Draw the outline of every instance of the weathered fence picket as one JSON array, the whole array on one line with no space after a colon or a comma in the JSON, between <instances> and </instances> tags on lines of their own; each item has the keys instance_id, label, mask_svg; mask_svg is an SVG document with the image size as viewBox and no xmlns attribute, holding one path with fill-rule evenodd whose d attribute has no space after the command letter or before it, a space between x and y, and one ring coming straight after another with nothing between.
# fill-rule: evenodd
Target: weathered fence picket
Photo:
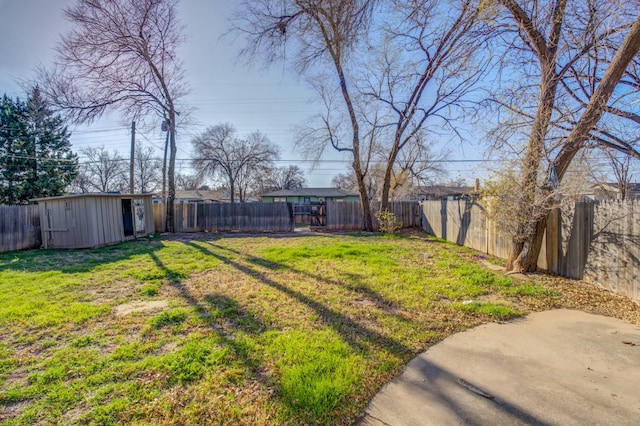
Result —
<instances>
[{"instance_id":1,"label":"weathered fence picket","mask_svg":"<svg viewBox=\"0 0 640 426\"><path fill-rule=\"evenodd\" d=\"M41 246L41 236L39 211L37 205L18 205L14 206L0 206L0 252L37 248Z\"/></svg>"},{"instance_id":2,"label":"weathered fence picket","mask_svg":"<svg viewBox=\"0 0 640 426\"><path fill-rule=\"evenodd\" d=\"M229 232L233 231L244 232L282 232L293 231L293 213L289 204L280 203L193 203L175 204L174 209L175 232ZM164 232L166 219L166 204L154 204L154 221L157 232Z\"/></svg>"},{"instance_id":3,"label":"weathered fence picket","mask_svg":"<svg viewBox=\"0 0 640 426\"><path fill-rule=\"evenodd\" d=\"M361 204L358 202L344 202L328 201L326 206L327 210L326 217L326 230L362 230L364 227L364 223ZM420 227L420 205L416 202L391 202L389 205L389 211L393 213L402 224L402 228ZM380 208L380 203L372 203L371 209L374 215ZM378 223L374 216L374 229L378 229Z\"/></svg>"}]
</instances>

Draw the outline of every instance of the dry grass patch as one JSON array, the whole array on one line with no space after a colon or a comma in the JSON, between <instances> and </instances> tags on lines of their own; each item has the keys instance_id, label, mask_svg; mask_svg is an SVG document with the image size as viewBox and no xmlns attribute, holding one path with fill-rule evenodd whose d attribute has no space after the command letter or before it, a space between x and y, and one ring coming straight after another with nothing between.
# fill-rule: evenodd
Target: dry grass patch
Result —
<instances>
[{"instance_id":1,"label":"dry grass patch","mask_svg":"<svg viewBox=\"0 0 640 426\"><path fill-rule=\"evenodd\" d=\"M167 300L154 300L152 301L136 301L119 305L114 307L113 311L116 316L121 316L128 315L132 313L147 312L153 312L162 311L168 308L169 304Z\"/></svg>"}]
</instances>

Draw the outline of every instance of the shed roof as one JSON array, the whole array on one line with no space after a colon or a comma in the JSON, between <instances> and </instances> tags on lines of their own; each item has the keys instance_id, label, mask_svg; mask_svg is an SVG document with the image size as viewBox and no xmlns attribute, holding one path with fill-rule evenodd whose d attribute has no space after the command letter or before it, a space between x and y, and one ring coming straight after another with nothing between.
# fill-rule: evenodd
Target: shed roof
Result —
<instances>
[{"instance_id":1,"label":"shed roof","mask_svg":"<svg viewBox=\"0 0 640 426\"><path fill-rule=\"evenodd\" d=\"M300 197L340 197L359 196L358 193L346 191L338 188L298 188L294 189L273 191L262 194L262 196L285 197L299 196Z\"/></svg>"}]
</instances>

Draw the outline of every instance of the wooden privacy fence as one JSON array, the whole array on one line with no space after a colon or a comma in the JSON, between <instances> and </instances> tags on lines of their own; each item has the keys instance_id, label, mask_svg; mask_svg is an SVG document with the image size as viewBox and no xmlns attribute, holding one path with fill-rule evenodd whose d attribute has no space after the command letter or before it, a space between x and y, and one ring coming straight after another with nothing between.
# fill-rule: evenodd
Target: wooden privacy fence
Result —
<instances>
[{"instance_id":1,"label":"wooden privacy fence","mask_svg":"<svg viewBox=\"0 0 640 426\"><path fill-rule=\"evenodd\" d=\"M275 203L187 203L174 205L174 216L176 232L229 232L233 231L246 232L284 232L293 231L293 212L287 203L279 202ZM161 232L165 231L166 213L166 204L154 204L154 220L156 232Z\"/></svg>"},{"instance_id":2,"label":"wooden privacy fence","mask_svg":"<svg viewBox=\"0 0 640 426\"><path fill-rule=\"evenodd\" d=\"M363 230L364 224L362 209L360 202L342 202L328 201L326 205L326 230ZM420 205L416 202L390 202L389 209L403 225L403 228L420 227ZM380 209L380 203L372 203L372 215ZM374 216L374 229L378 229L378 223Z\"/></svg>"},{"instance_id":3,"label":"wooden privacy fence","mask_svg":"<svg viewBox=\"0 0 640 426\"><path fill-rule=\"evenodd\" d=\"M0 206L0 252L37 248L41 246L40 219L38 205L18 205L16 206Z\"/></svg>"},{"instance_id":4,"label":"wooden privacy fence","mask_svg":"<svg viewBox=\"0 0 640 426\"><path fill-rule=\"evenodd\" d=\"M199 203L175 204L175 215L176 232L224 232L231 231L254 232L282 232L293 231L294 227L293 218L293 205L285 203L213 203L209 204ZM362 230L364 226L360 202L343 202L327 201L326 206L326 230ZM417 202L392 202L389 208L403 224L405 228L420 226L420 209ZM165 232L166 210L165 204L154 204L154 220L156 232ZM379 209L379 205L374 205L371 211L375 212ZM378 224L374 217L374 226L377 230Z\"/></svg>"},{"instance_id":5,"label":"wooden privacy fence","mask_svg":"<svg viewBox=\"0 0 640 426\"><path fill-rule=\"evenodd\" d=\"M573 228L579 236L582 227L592 226L592 232L588 237L578 236L589 245L588 257L583 252L573 255L579 259L587 258L583 268L585 281L603 286L617 293L626 295L640 301L640 200L625 202L602 202L595 204L583 206L581 213L577 207L573 222ZM571 238L575 237L572 232Z\"/></svg>"},{"instance_id":6,"label":"wooden privacy fence","mask_svg":"<svg viewBox=\"0 0 640 426\"><path fill-rule=\"evenodd\" d=\"M498 232L495 222L488 220L484 212L484 207L477 203L462 199L463 200L444 200L424 201L420 202L422 217L422 227L426 232L446 240L475 249L500 258L506 258L508 254L510 238Z\"/></svg>"},{"instance_id":7,"label":"wooden privacy fence","mask_svg":"<svg viewBox=\"0 0 640 426\"><path fill-rule=\"evenodd\" d=\"M613 291L640 300L640 205L639 201L615 202L581 202L569 207L553 210L550 214L541 252L538 261L538 267L560 275L600 285ZM482 205L468 200L421 201L422 228L429 233L457 244L466 246L505 259L509 255L510 238L498 230L496 223L488 218Z\"/></svg>"}]
</instances>

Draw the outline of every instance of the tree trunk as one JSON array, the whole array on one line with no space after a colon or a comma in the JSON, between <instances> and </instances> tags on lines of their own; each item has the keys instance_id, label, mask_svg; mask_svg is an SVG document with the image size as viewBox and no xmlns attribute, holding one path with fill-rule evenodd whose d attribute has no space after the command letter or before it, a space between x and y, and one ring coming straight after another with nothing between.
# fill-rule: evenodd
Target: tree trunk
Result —
<instances>
[{"instance_id":1,"label":"tree trunk","mask_svg":"<svg viewBox=\"0 0 640 426\"><path fill-rule=\"evenodd\" d=\"M612 94L630 62L640 50L640 17L638 17L616 53L578 122L567 137L553 163L559 183L562 180L572 160L579 150L583 148L589 133L601 118ZM507 269L522 272L527 272L535 270L549 211L549 206L542 205L543 210L538 217L523 227L524 232L520 235L516 235L507 264ZM549 194L544 194L542 200L550 200ZM524 215L520 215L525 219Z\"/></svg>"},{"instance_id":2,"label":"tree trunk","mask_svg":"<svg viewBox=\"0 0 640 426\"><path fill-rule=\"evenodd\" d=\"M540 64L541 77L538 107L534 119L525 155L522 173L522 183L518 200L518 213L516 231L507 264L507 270L515 270L519 272L526 272L535 270L540 247L535 241L541 241L542 235L538 235L538 229L542 229L540 221L546 222L546 212L538 211L538 180L542 156L544 152L546 135L550 124L555 102L559 77L556 69L557 49L563 24L566 1L562 0L557 0L554 7L553 22L549 36L545 38L532 20L515 0L501 0L500 2L509 10L521 30L525 35Z\"/></svg>"},{"instance_id":3,"label":"tree trunk","mask_svg":"<svg viewBox=\"0 0 640 426\"><path fill-rule=\"evenodd\" d=\"M162 197L163 201L166 201L167 191L166 193L167 167L167 158L169 143L169 137L170 133L167 128L167 132L165 141L163 161L162 174Z\"/></svg>"},{"instance_id":4,"label":"tree trunk","mask_svg":"<svg viewBox=\"0 0 640 426\"><path fill-rule=\"evenodd\" d=\"M542 235L538 235L538 230L544 231L544 226L540 227L540 220L546 222L546 211L541 212L535 211L545 206L538 206L538 178L544 147L545 136L551 119L557 84L557 80L553 79L552 81L545 81L541 86L541 95L540 106L535 118L524 161L521 193L518 199L518 212L516 232L507 263L507 270L512 270L523 273L535 271L537 263L537 258L540 248L535 241L541 241ZM545 219L535 219L541 216Z\"/></svg>"},{"instance_id":5,"label":"tree trunk","mask_svg":"<svg viewBox=\"0 0 640 426\"><path fill-rule=\"evenodd\" d=\"M541 249L542 240L545 233L549 213L548 209L535 220L521 238L514 238L507 262L507 270L521 273L535 271L537 268L537 263Z\"/></svg>"},{"instance_id":6,"label":"tree trunk","mask_svg":"<svg viewBox=\"0 0 640 426\"><path fill-rule=\"evenodd\" d=\"M169 116L169 146L170 150L169 157L169 163L167 176L168 180L167 208L166 221L167 232L176 233L175 224L174 212L175 190L175 166L177 149L176 144L175 113L175 111L170 111Z\"/></svg>"},{"instance_id":7,"label":"tree trunk","mask_svg":"<svg viewBox=\"0 0 640 426\"><path fill-rule=\"evenodd\" d=\"M373 231L373 222L371 212L370 201L364 179L360 170L360 165L356 166L354 163L354 169L356 172L357 181L360 194L361 198L361 204L363 213L364 225L364 231Z\"/></svg>"},{"instance_id":8,"label":"tree trunk","mask_svg":"<svg viewBox=\"0 0 640 426\"><path fill-rule=\"evenodd\" d=\"M381 211L388 210L389 202L389 198L391 186L391 178L394 164L398 154L399 150L398 145L396 141L389 155L386 166L381 197ZM396 135L396 139L400 138Z\"/></svg>"}]
</instances>

